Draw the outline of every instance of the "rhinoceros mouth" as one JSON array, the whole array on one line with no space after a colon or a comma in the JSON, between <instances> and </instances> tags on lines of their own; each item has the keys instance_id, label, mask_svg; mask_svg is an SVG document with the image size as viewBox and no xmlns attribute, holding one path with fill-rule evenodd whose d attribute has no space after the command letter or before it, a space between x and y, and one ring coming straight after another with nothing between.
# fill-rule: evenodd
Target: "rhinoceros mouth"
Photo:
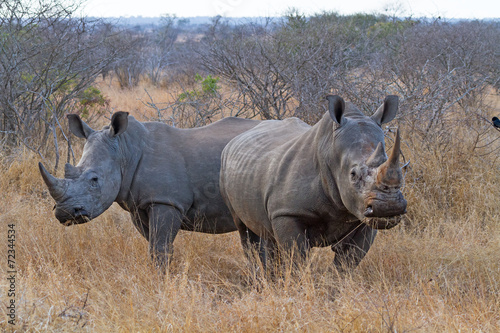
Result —
<instances>
[{"instance_id":1,"label":"rhinoceros mouth","mask_svg":"<svg viewBox=\"0 0 500 333\"><path fill-rule=\"evenodd\" d=\"M62 225L69 226L77 224L83 224L89 222L91 219L89 215L86 211L83 210L72 216L60 221Z\"/></svg>"},{"instance_id":2,"label":"rhinoceros mouth","mask_svg":"<svg viewBox=\"0 0 500 333\"><path fill-rule=\"evenodd\" d=\"M398 216L386 217L365 217L362 221L362 222L375 229L390 229L394 227L400 223L403 218L403 215L396 215Z\"/></svg>"}]
</instances>

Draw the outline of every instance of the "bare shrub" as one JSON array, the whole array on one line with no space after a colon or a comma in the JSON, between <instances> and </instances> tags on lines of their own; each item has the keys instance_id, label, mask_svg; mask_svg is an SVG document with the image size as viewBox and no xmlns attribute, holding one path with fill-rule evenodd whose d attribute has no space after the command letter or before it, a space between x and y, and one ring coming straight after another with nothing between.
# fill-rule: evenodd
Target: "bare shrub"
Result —
<instances>
[{"instance_id":1,"label":"bare shrub","mask_svg":"<svg viewBox=\"0 0 500 333\"><path fill-rule=\"evenodd\" d=\"M287 54L285 49L286 45L284 40L275 38L276 36L270 33L271 26L261 26L252 24L240 26L233 30L227 22L216 21L211 29L213 36L202 50L201 61L207 71L221 76L237 87L237 88L250 116L258 114L265 119L282 119L288 112L290 108L289 103L293 97L290 84L292 78L286 77L283 68L287 66Z\"/></svg>"},{"instance_id":2,"label":"bare shrub","mask_svg":"<svg viewBox=\"0 0 500 333\"><path fill-rule=\"evenodd\" d=\"M220 91L222 87L219 84L219 78L208 75L204 78L200 74L196 74L193 89L187 89L180 81L176 87L180 87L182 92L173 93L169 93L170 97L171 103L156 103L148 92L149 101L143 103L155 111L155 117L145 117L152 121L158 121L167 123L172 126L176 127L187 128L203 126L227 116L239 116L242 111L241 104L236 102L239 100L226 94L222 95Z\"/></svg>"},{"instance_id":3,"label":"bare shrub","mask_svg":"<svg viewBox=\"0 0 500 333\"><path fill-rule=\"evenodd\" d=\"M466 127L475 139L469 149L483 155L500 150L496 137L491 135L490 116L494 109L490 96L499 89L500 71L497 65L500 43L498 22L465 21L452 23L440 20L415 20L411 18L402 19L380 15L363 15L341 16L334 13L323 13L308 18L293 10L281 20L247 23L234 26L217 19L210 29L205 47L201 49L201 61L207 71L218 75L236 89L248 115L258 115L264 119L280 119L286 116L297 116L313 125L325 111L324 96L333 92L358 105L368 114L375 110L387 94L400 95L402 113L397 117L413 134L414 144L423 144L439 151L449 149L453 141L453 126Z\"/></svg>"},{"instance_id":4,"label":"bare shrub","mask_svg":"<svg viewBox=\"0 0 500 333\"><path fill-rule=\"evenodd\" d=\"M379 78L373 65L379 55L373 52L374 48L366 33L375 23L388 21L385 16L359 15L344 18L334 13L325 13L308 18L293 10L282 19L242 25L235 27L216 21L211 30L213 37L202 51L202 63L207 71L221 76L238 89L245 101L250 114L258 114L265 119L281 119L285 116L297 116L310 123L315 123L325 111L324 98L328 93L334 92L343 96L367 109L372 109L372 104L367 105L367 101L376 96L376 101L381 100L383 86L370 84ZM363 97L359 98L359 91L363 93Z\"/></svg>"},{"instance_id":5,"label":"bare shrub","mask_svg":"<svg viewBox=\"0 0 500 333\"><path fill-rule=\"evenodd\" d=\"M416 25L396 37L394 49L389 49L383 69L385 81L392 82L391 88L403 98L403 113L402 118L418 139L425 142L443 145L441 149L446 149L450 143L452 123L461 126L472 126L480 131L492 110L487 98L491 89L497 85L500 79L500 71L494 63L498 62L498 25L479 22L462 22L454 24L434 22Z\"/></svg>"},{"instance_id":6,"label":"bare shrub","mask_svg":"<svg viewBox=\"0 0 500 333\"><path fill-rule=\"evenodd\" d=\"M78 8L77 4L72 5L56 0L42 1L36 4L30 1L18 0L2 3L0 10L0 81L3 82L0 88L0 138L7 147L15 147L21 144L43 157L51 142L56 153L56 167L59 159L58 150L59 145L57 131L62 129L60 122L61 117L92 84L95 78L112 60L117 53L111 53L105 57L98 51L105 45L108 35L101 30L100 22L74 18L73 14Z\"/></svg>"},{"instance_id":7,"label":"bare shrub","mask_svg":"<svg viewBox=\"0 0 500 333\"><path fill-rule=\"evenodd\" d=\"M161 17L160 26L155 29L149 36L148 45L145 52L147 52L146 63L146 74L152 84L156 86L161 83L168 66L172 64L172 52L180 31L179 26L179 21L175 16L169 15L165 15ZM182 25L182 19L180 25Z\"/></svg>"},{"instance_id":8,"label":"bare shrub","mask_svg":"<svg viewBox=\"0 0 500 333\"><path fill-rule=\"evenodd\" d=\"M123 30L113 38L113 43L116 45L127 45L127 49L117 58L113 64L114 75L115 74L122 89L136 87L139 83L146 70L146 56L147 38L143 32L131 30Z\"/></svg>"}]
</instances>

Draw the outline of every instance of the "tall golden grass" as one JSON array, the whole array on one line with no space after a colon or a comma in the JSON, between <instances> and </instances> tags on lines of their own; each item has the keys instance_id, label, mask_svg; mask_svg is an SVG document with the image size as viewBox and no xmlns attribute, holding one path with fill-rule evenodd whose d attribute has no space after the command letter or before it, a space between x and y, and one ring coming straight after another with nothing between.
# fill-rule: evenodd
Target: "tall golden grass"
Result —
<instances>
[{"instance_id":1,"label":"tall golden grass","mask_svg":"<svg viewBox=\"0 0 500 333\"><path fill-rule=\"evenodd\" d=\"M460 151L447 150L438 157L425 147L406 146L405 153L412 161L404 190L408 203L407 220L395 229L380 232L368 254L357 269L340 277L333 267L334 254L327 248L313 250L306 264L273 280L256 279L245 258L236 233L217 235L181 232L176 239L173 260L166 275L159 274L150 261L147 243L134 228L127 213L115 204L101 216L84 225L66 227L59 224L52 212L53 201L43 183L37 168L38 157L26 150L14 157L2 157L0 184L0 236L2 277L0 281L0 331L37 331L155 332L264 332L284 331L317 332L383 332L387 331L450 332L464 331L485 332L500 332L500 169L493 155L472 158L467 149L467 133L458 131L456 137ZM14 327L7 322L8 284L5 277L7 256L7 224L15 224L17 277L16 284L17 321ZM109 86L103 89L114 109L130 111L139 118L146 110L141 100L147 99L143 88L123 91ZM164 92L147 88L158 99ZM403 131L403 138L411 136Z\"/></svg>"}]
</instances>

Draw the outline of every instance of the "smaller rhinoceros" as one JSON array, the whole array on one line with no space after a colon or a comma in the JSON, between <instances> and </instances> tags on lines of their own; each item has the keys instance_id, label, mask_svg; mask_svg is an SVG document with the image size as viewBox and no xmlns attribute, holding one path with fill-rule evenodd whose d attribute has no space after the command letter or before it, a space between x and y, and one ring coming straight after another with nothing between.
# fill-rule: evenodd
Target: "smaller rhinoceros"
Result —
<instances>
[{"instance_id":1,"label":"smaller rhinoceros","mask_svg":"<svg viewBox=\"0 0 500 333\"><path fill-rule=\"evenodd\" d=\"M231 140L223 151L220 183L222 195L230 210L240 233L242 244L246 249L250 244L260 248L260 255L265 264L266 253L274 253L277 245L289 251L295 243L302 257L311 246L331 246L335 254L335 265L341 269L344 265L355 267L365 255L372 243L378 229L387 229L395 226L406 212L407 203L400 190L403 180L401 169L399 165L400 140L398 131L391 155L387 158L384 147L384 135L381 125L390 121L395 117L398 107L398 96L388 96L381 107L370 117L365 116L351 103L346 103L338 96L328 96L329 110L313 128L296 118L265 121Z\"/></svg>"},{"instance_id":2,"label":"smaller rhinoceros","mask_svg":"<svg viewBox=\"0 0 500 333\"><path fill-rule=\"evenodd\" d=\"M160 266L164 266L172 249L172 243L179 229L209 233L224 233L236 230L229 211L222 199L219 188L220 156L225 145L235 136L255 126L259 121L236 118L226 118L204 127L189 129L178 129L159 122L139 122L125 112L118 112L112 115L111 124L98 131L92 129L75 114L68 115L70 131L78 137L86 139L82 157L77 166L66 164L64 180L55 178L39 163L40 172L56 203L55 216L64 225L85 223L100 215L115 202L130 213L135 227L150 242L150 253Z\"/></svg>"}]
</instances>

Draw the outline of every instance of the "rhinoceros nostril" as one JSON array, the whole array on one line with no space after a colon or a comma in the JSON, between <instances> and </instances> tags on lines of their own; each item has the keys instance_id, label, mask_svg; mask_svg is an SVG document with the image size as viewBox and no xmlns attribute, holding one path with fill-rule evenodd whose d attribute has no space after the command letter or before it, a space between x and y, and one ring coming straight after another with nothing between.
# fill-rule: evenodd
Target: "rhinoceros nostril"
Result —
<instances>
[{"instance_id":1,"label":"rhinoceros nostril","mask_svg":"<svg viewBox=\"0 0 500 333\"><path fill-rule=\"evenodd\" d=\"M374 211L373 212L373 208L370 204L369 207L368 205L364 213L364 216L368 216L372 215Z\"/></svg>"},{"instance_id":2,"label":"rhinoceros nostril","mask_svg":"<svg viewBox=\"0 0 500 333\"><path fill-rule=\"evenodd\" d=\"M76 206L78 207L74 207L74 215L76 216L81 215L85 215L87 214L83 207L81 206Z\"/></svg>"}]
</instances>

